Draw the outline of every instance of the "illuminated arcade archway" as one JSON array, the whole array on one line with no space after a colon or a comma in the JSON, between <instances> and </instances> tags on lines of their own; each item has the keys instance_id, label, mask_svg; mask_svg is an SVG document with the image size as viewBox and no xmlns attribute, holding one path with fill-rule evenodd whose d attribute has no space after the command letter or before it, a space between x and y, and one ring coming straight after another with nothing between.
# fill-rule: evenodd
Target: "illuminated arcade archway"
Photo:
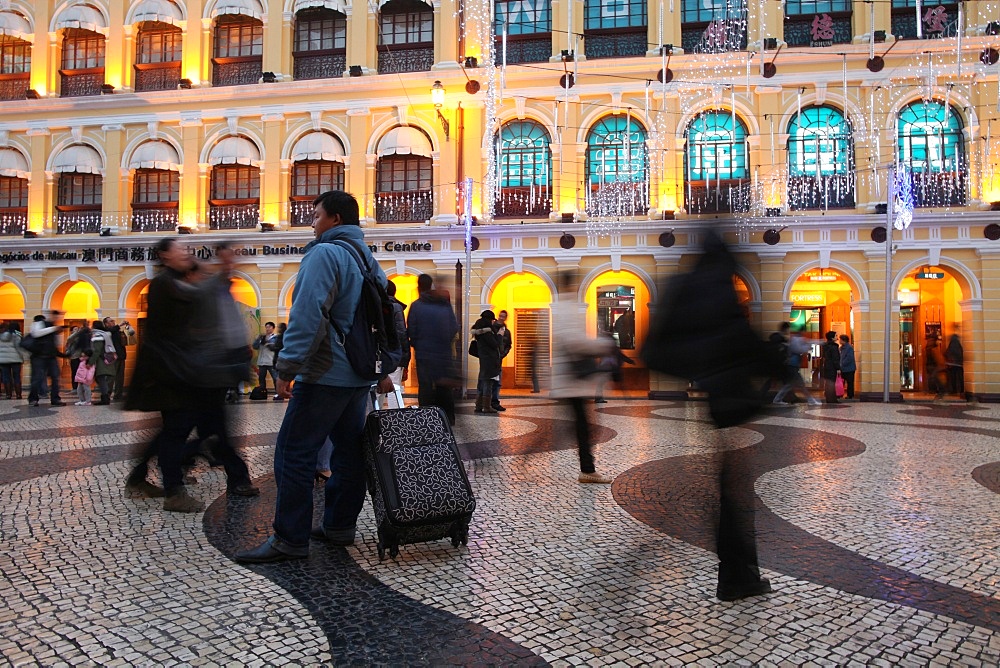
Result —
<instances>
[{"instance_id":1,"label":"illuminated arcade archway","mask_svg":"<svg viewBox=\"0 0 1000 668\"><path fill-rule=\"evenodd\" d=\"M900 303L899 324L900 344L898 366L900 391L936 392L927 362L928 354L927 349L933 338L945 351L952 336L957 334L962 341L963 314L960 303L968 294L960 275L946 266L925 264L909 271L899 284L896 296ZM948 392L959 393L965 389L953 386L948 388Z\"/></svg>"},{"instance_id":2,"label":"illuminated arcade archway","mask_svg":"<svg viewBox=\"0 0 1000 668\"><path fill-rule=\"evenodd\" d=\"M637 363L623 366L623 386L627 389L649 390L648 371L644 368L638 355L645 340L645 335L649 328L649 305L651 300L650 289L644 280L628 270L607 271L593 278L585 288L584 297L587 307L588 336L596 336L599 332L612 336L624 354Z\"/></svg>"},{"instance_id":3,"label":"illuminated arcade archway","mask_svg":"<svg viewBox=\"0 0 1000 668\"><path fill-rule=\"evenodd\" d=\"M834 331L839 335L848 334L858 351L858 343L855 339L856 326L851 305L858 291L851 278L843 271L832 267L806 269L792 283L789 295L792 307L789 319L794 331L798 331L805 337L813 340L812 354L802 362L807 382L817 389L820 385L819 368L821 364L820 351L827 331Z\"/></svg>"},{"instance_id":4,"label":"illuminated arcade archway","mask_svg":"<svg viewBox=\"0 0 1000 668\"><path fill-rule=\"evenodd\" d=\"M508 313L508 325L512 338L512 349L502 364L504 371L500 379L504 387L529 387L533 386L532 373L532 360L534 355L535 368L540 371L549 367L551 326L550 310L553 299L552 292L547 281L534 272L508 273L493 285L488 301L497 315L505 309ZM539 374L542 380L546 374Z\"/></svg>"},{"instance_id":5,"label":"illuminated arcade archway","mask_svg":"<svg viewBox=\"0 0 1000 668\"><path fill-rule=\"evenodd\" d=\"M4 282L0 282L0 321L5 323L13 321L20 323L23 332L25 301L24 294L17 284L8 281Z\"/></svg>"},{"instance_id":6,"label":"illuminated arcade archway","mask_svg":"<svg viewBox=\"0 0 1000 668\"><path fill-rule=\"evenodd\" d=\"M101 307L100 298L95 287L88 282L81 280L67 281L58 286L51 295L49 308L64 311L63 322L67 327L87 323L88 325L99 318L98 312Z\"/></svg>"}]
</instances>

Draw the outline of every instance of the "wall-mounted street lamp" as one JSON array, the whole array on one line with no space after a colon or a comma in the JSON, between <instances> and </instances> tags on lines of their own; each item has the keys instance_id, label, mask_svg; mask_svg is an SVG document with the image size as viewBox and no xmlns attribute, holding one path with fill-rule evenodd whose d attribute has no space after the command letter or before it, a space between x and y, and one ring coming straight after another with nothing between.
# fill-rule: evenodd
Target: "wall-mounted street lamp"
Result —
<instances>
[{"instance_id":1,"label":"wall-mounted street lamp","mask_svg":"<svg viewBox=\"0 0 1000 668\"><path fill-rule=\"evenodd\" d=\"M437 117L445 134L447 142L450 137L450 124L441 112L441 107L443 106L445 98L445 89L440 81L436 80L432 86L431 91L431 98L434 105Z\"/></svg>"}]
</instances>

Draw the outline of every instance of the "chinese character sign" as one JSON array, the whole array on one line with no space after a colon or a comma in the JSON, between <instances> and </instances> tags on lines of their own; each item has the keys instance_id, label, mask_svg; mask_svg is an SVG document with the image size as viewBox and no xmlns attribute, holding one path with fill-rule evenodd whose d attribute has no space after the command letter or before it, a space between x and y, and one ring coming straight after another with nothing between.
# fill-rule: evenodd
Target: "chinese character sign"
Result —
<instances>
[{"instance_id":1,"label":"chinese character sign","mask_svg":"<svg viewBox=\"0 0 1000 668\"><path fill-rule=\"evenodd\" d=\"M949 22L949 17L946 8L942 6L938 6L932 9L928 9L922 19L929 33L940 33L944 32Z\"/></svg>"},{"instance_id":2,"label":"chinese character sign","mask_svg":"<svg viewBox=\"0 0 1000 668\"><path fill-rule=\"evenodd\" d=\"M829 14L822 14L814 16L811 26L810 34L812 42L819 42L830 41L834 39L834 33L833 20Z\"/></svg>"}]
</instances>

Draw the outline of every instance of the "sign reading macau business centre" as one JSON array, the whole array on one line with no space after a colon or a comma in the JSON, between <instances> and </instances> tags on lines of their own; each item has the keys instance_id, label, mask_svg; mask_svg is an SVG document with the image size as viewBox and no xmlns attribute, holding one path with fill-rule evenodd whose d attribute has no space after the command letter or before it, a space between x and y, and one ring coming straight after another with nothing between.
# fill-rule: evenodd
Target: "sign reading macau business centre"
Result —
<instances>
[{"instance_id":1,"label":"sign reading macau business centre","mask_svg":"<svg viewBox=\"0 0 1000 668\"><path fill-rule=\"evenodd\" d=\"M88 264L143 264L158 260L154 246L105 246L58 250L32 250L0 252L0 265L22 265L77 262ZM275 257L280 258L305 254L305 245L265 245L259 246L232 246L234 253L242 257ZM411 254L432 252L431 242L408 241L404 242L390 240L385 242L367 244L373 255L390 254ZM189 245L185 249L200 260L210 260L216 255L212 245L193 246Z\"/></svg>"}]
</instances>

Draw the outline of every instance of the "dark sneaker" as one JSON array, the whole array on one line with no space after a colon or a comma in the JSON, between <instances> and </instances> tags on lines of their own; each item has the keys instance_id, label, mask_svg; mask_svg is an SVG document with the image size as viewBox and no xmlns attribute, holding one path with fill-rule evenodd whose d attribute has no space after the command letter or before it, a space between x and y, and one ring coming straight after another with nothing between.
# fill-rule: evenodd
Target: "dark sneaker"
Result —
<instances>
[{"instance_id":1,"label":"dark sneaker","mask_svg":"<svg viewBox=\"0 0 1000 668\"><path fill-rule=\"evenodd\" d=\"M760 595L771 593L772 589L768 580L762 577L759 581L739 586L723 588L718 588L716 596L719 600L729 602Z\"/></svg>"},{"instance_id":2,"label":"dark sneaker","mask_svg":"<svg viewBox=\"0 0 1000 668\"><path fill-rule=\"evenodd\" d=\"M272 563L293 560L304 559L308 557L308 548L292 547L276 536L271 536L267 541L253 549L237 552L234 556L235 561L239 563Z\"/></svg>"},{"instance_id":3,"label":"dark sneaker","mask_svg":"<svg viewBox=\"0 0 1000 668\"><path fill-rule=\"evenodd\" d=\"M63 407L67 405L65 402L60 401L56 401L51 403L52 408L53 407Z\"/></svg>"}]
</instances>

